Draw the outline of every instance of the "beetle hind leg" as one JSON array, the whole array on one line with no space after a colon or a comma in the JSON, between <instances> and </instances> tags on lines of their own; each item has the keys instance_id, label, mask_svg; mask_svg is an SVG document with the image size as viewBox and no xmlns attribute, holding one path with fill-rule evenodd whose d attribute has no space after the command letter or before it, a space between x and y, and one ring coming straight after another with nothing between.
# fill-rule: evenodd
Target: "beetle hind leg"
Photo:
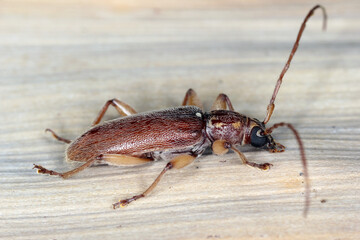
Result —
<instances>
[{"instance_id":1,"label":"beetle hind leg","mask_svg":"<svg viewBox=\"0 0 360 240\"><path fill-rule=\"evenodd\" d=\"M148 159L129 156L125 155L113 154L102 154L100 155L87 161L82 165L72 170L62 173L51 170L49 170L39 165L34 164L34 165L33 169L37 169L38 174L45 174L59 176L65 179L66 179L87 168L94 164L96 162L100 162L104 161L106 163L114 165L134 165L143 164L153 160L152 159Z\"/></svg>"},{"instance_id":2,"label":"beetle hind leg","mask_svg":"<svg viewBox=\"0 0 360 240\"><path fill-rule=\"evenodd\" d=\"M59 141L69 144L71 141L71 140L63 138L57 135L54 131L50 129L46 129L45 132L50 132L54 138L58 140Z\"/></svg>"},{"instance_id":3,"label":"beetle hind leg","mask_svg":"<svg viewBox=\"0 0 360 240\"><path fill-rule=\"evenodd\" d=\"M112 205L114 209L118 207L123 207L140 198L146 197L157 185L160 181L164 174L169 170L174 168L175 169L179 169L184 167L188 165L194 161L196 157L197 156L193 156L185 154L184 155L180 155L176 157L169 162L167 164L165 167L151 185L142 194L136 195L128 199L120 200Z\"/></svg>"},{"instance_id":4,"label":"beetle hind leg","mask_svg":"<svg viewBox=\"0 0 360 240\"><path fill-rule=\"evenodd\" d=\"M98 160L103 161L111 165L138 165L147 163L153 161L153 159L137 157L119 154L100 154L102 155L98 156Z\"/></svg>"},{"instance_id":5,"label":"beetle hind leg","mask_svg":"<svg viewBox=\"0 0 360 240\"><path fill-rule=\"evenodd\" d=\"M211 108L211 110L225 110L227 109L231 111L234 111L234 109L231 102L229 98L226 94L220 93L214 102Z\"/></svg>"},{"instance_id":6,"label":"beetle hind leg","mask_svg":"<svg viewBox=\"0 0 360 240\"><path fill-rule=\"evenodd\" d=\"M190 88L186 93L183 101L182 106L193 105L191 106L196 106L203 110L203 107L201 102L197 95L197 94L194 90Z\"/></svg>"},{"instance_id":7,"label":"beetle hind leg","mask_svg":"<svg viewBox=\"0 0 360 240\"><path fill-rule=\"evenodd\" d=\"M110 105L114 107L119 113L122 116L129 116L137 113L132 107L125 103L115 98L114 99L108 100L100 111L98 115L92 124L92 126L97 125L101 120L105 114L108 109L108 108Z\"/></svg>"},{"instance_id":8,"label":"beetle hind leg","mask_svg":"<svg viewBox=\"0 0 360 240\"><path fill-rule=\"evenodd\" d=\"M41 174L45 174L59 176L65 179L66 179L83 170L91 166L97 159L95 158L85 162L84 164L72 170L62 173L57 172L52 170L49 170L39 165L34 164L34 165L33 169L37 169L37 173Z\"/></svg>"}]
</instances>

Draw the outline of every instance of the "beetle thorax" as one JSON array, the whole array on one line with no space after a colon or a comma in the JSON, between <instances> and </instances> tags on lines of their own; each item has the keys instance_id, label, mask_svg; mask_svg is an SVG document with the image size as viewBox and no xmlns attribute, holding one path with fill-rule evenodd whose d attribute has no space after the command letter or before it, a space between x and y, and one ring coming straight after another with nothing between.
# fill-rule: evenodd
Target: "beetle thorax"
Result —
<instances>
[{"instance_id":1,"label":"beetle thorax","mask_svg":"<svg viewBox=\"0 0 360 240\"><path fill-rule=\"evenodd\" d=\"M248 128L248 119L247 117L236 112L231 111L227 110L216 110L210 112L207 116L206 131L208 136L211 141L220 140L225 140L230 143L234 145L244 145L244 137Z\"/></svg>"}]
</instances>

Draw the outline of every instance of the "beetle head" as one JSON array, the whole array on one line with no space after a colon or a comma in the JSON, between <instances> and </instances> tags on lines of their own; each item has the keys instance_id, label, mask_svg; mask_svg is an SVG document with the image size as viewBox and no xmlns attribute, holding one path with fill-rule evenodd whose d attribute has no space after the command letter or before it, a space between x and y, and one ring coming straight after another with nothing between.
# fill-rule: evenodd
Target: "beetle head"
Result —
<instances>
[{"instance_id":1,"label":"beetle head","mask_svg":"<svg viewBox=\"0 0 360 240\"><path fill-rule=\"evenodd\" d=\"M264 124L256 119L252 119L252 122L250 131L248 136L249 138L249 143L253 146L257 148L261 148L267 150L271 152L283 152L285 149L285 147L279 143L276 142L271 135L271 134L266 131L266 129L265 124Z\"/></svg>"}]
</instances>

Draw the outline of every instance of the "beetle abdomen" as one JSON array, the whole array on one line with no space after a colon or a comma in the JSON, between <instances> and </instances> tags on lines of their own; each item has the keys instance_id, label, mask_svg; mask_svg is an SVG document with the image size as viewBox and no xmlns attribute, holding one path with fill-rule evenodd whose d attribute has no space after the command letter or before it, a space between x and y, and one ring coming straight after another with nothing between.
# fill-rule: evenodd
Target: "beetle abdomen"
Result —
<instances>
[{"instance_id":1,"label":"beetle abdomen","mask_svg":"<svg viewBox=\"0 0 360 240\"><path fill-rule=\"evenodd\" d=\"M138 114L116 119L94 127L89 130L71 143L67 150L67 159L75 161L85 161L101 154L120 154L136 156L140 156L146 153L170 149L175 150L184 149L203 141L205 132L205 122L201 109L191 106L185 106L158 111Z\"/></svg>"}]
</instances>

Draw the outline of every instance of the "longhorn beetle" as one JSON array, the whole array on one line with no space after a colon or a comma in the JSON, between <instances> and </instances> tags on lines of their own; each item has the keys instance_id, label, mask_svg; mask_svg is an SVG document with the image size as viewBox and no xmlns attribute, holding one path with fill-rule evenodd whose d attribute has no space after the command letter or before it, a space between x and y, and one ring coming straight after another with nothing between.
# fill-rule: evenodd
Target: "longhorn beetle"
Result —
<instances>
[{"instance_id":1,"label":"longhorn beetle","mask_svg":"<svg viewBox=\"0 0 360 240\"><path fill-rule=\"evenodd\" d=\"M236 146L250 144L255 147L265 149L272 153L283 152L285 147L275 141L271 135L274 129L285 126L289 128L294 134L299 146L305 181L305 198L304 217L307 214L310 202L310 185L304 148L298 133L291 124L282 122L267 128L266 126L272 115L275 106L274 102L282 82L283 77L288 69L296 51L307 21L313 14L316 9L320 8L323 13L323 29L325 29L327 16L324 7L316 5L307 14L301 26L289 57L278 79L272 96L267 108L267 112L265 118L262 122L257 119L248 117L235 111L229 98L224 94L219 94L212 107L210 112L203 112L202 104L193 89L188 90L183 101L182 106L169 109L138 114L132 107L117 99L113 99L106 102L93 123L93 127L79 137L72 141L58 136L53 130L47 129L57 140L70 144L65 152L67 160L83 162L81 166L70 171L62 173L49 170L39 165L34 165L38 173L56 175L66 179L90 166L98 164L129 165L142 164L161 159L169 161L156 179L144 192L127 199L120 200L112 205L114 209L120 206L125 206L138 199L147 196L156 186L165 173L169 170L182 168L193 162L195 158L199 156L210 146L215 154L220 155L227 153L231 149L236 153L244 164L267 171L273 164L267 163L260 164L248 161L244 155ZM99 123L110 105L114 107L122 117L100 124Z\"/></svg>"}]
</instances>

